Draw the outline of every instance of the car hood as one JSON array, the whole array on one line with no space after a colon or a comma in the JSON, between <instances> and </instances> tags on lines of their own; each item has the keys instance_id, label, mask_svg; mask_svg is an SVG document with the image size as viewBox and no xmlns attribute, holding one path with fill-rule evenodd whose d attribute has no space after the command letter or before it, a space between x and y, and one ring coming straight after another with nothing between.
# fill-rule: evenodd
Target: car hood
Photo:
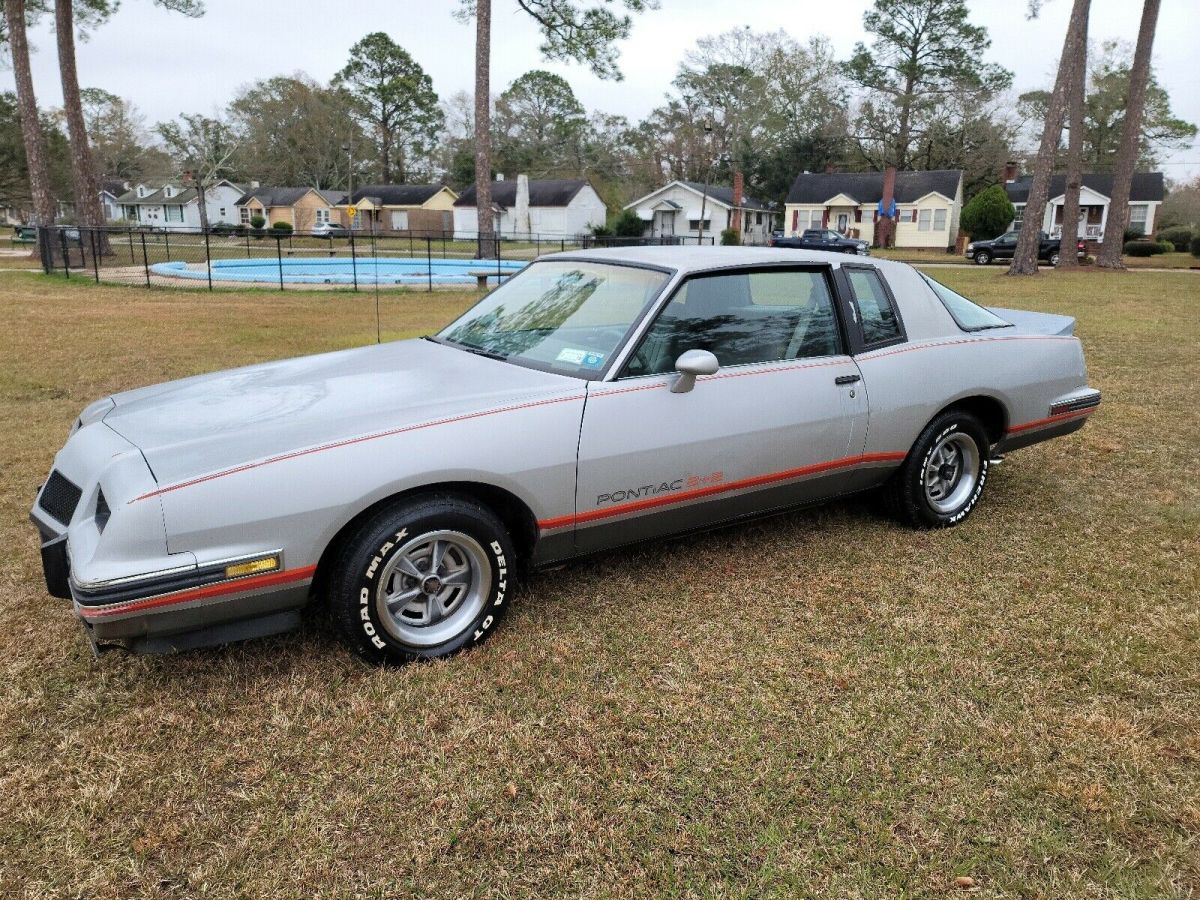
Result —
<instances>
[{"instance_id":1,"label":"car hood","mask_svg":"<svg viewBox=\"0 0 1200 900\"><path fill-rule=\"evenodd\" d=\"M117 394L103 422L142 451L159 484L168 484L275 455L423 422L464 415L509 404L583 392L583 384L576 378L528 369L425 340L408 340L212 373Z\"/></svg>"}]
</instances>

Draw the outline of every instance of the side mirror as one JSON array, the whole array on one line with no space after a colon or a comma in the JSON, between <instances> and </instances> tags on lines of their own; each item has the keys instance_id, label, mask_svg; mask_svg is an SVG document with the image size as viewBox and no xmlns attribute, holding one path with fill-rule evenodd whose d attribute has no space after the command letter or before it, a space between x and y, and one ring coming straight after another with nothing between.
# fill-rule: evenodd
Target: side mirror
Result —
<instances>
[{"instance_id":1,"label":"side mirror","mask_svg":"<svg viewBox=\"0 0 1200 900\"><path fill-rule=\"evenodd\" d=\"M693 349L685 352L678 357L675 366L677 374L669 389L674 393L684 393L689 392L694 388L697 376L715 374L719 368L719 363L715 355L705 350Z\"/></svg>"}]
</instances>

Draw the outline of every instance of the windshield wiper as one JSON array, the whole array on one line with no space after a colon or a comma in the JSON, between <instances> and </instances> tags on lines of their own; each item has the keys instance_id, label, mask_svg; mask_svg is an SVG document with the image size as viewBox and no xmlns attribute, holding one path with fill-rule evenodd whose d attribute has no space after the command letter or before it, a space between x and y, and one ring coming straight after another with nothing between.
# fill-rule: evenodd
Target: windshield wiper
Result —
<instances>
[{"instance_id":1,"label":"windshield wiper","mask_svg":"<svg viewBox=\"0 0 1200 900\"><path fill-rule=\"evenodd\" d=\"M506 361L508 356L484 348L434 336L426 336L426 339L442 345L459 348L471 353L499 361Z\"/></svg>"}]
</instances>

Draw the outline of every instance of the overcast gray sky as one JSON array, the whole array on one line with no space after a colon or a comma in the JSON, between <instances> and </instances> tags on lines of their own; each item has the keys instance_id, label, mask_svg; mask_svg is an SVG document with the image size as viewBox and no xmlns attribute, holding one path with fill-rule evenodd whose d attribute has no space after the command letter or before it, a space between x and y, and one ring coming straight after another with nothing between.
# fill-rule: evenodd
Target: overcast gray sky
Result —
<instances>
[{"instance_id":1,"label":"overcast gray sky","mask_svg":"<svg viewBox=\"0 0 1200 900\"><path fill-rule=\"evenodd\" d=\"M77 50L81 85L101 87L133 101L151 122L186 112L208 112L224 106L242 83L301 70L324 82L344 64L349 46L369 31L384 30L421 62L442 97L473 87L473 28L451 17L458 0L207 0L207 16L193 21L161 10L147 0L124 0L120 13ZM632 37L621 45L622 82L603 82L578 65L546 64L539 59L537 30L512 0L493 0L493 90L497 92L529 68L543 67L566 76L585 106L638 119L661 102L684 52L700 37L747 25L758 31L784 29L800 41L817 32L829 36L839 54L846 55L862 36L861 20L870 0L664 0L661 9L636 17ZM1065 32L1071 0L1049 0L1037 21L1024 20L1025 0L986 0L969 3L974 21L987 27L993 42L990 58L1015 72L1017 92L1046 85ZM1168 87L1176 115L1200 123L1200 67L1195 63L1200 42L1200 1L1163 0L1153 57L1160 82ZM1092 0L1091 39L1136 38L1141 3L1135 0ZM41 106L61 105L52 31L42 25L30 36L36 47L33 68ZM1173 180L1200 174L1200 144L1164 158L1164 170ZM0 70L0 88L12 89L12 72Z\"/></svg>"}]
</instances>

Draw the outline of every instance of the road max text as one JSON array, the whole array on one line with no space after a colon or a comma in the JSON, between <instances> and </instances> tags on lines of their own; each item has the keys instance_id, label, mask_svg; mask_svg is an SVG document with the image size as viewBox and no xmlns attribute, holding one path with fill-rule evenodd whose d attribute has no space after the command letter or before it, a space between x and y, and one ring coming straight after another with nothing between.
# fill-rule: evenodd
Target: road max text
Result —
<instances>
[{"instance_id":1,"label":"road max text","mask_svg":"<svg viewBox=\"0 0 1200 900\"><path fill-rule=\"evenodd\" d=\"M703 475L689 475L669 481L617 490L599 494L596 501L597 506L612 503L617 503L686 490L692 490L722 483L724 479L724 472L719 471Z\"/></svg>"}]
</instances>

